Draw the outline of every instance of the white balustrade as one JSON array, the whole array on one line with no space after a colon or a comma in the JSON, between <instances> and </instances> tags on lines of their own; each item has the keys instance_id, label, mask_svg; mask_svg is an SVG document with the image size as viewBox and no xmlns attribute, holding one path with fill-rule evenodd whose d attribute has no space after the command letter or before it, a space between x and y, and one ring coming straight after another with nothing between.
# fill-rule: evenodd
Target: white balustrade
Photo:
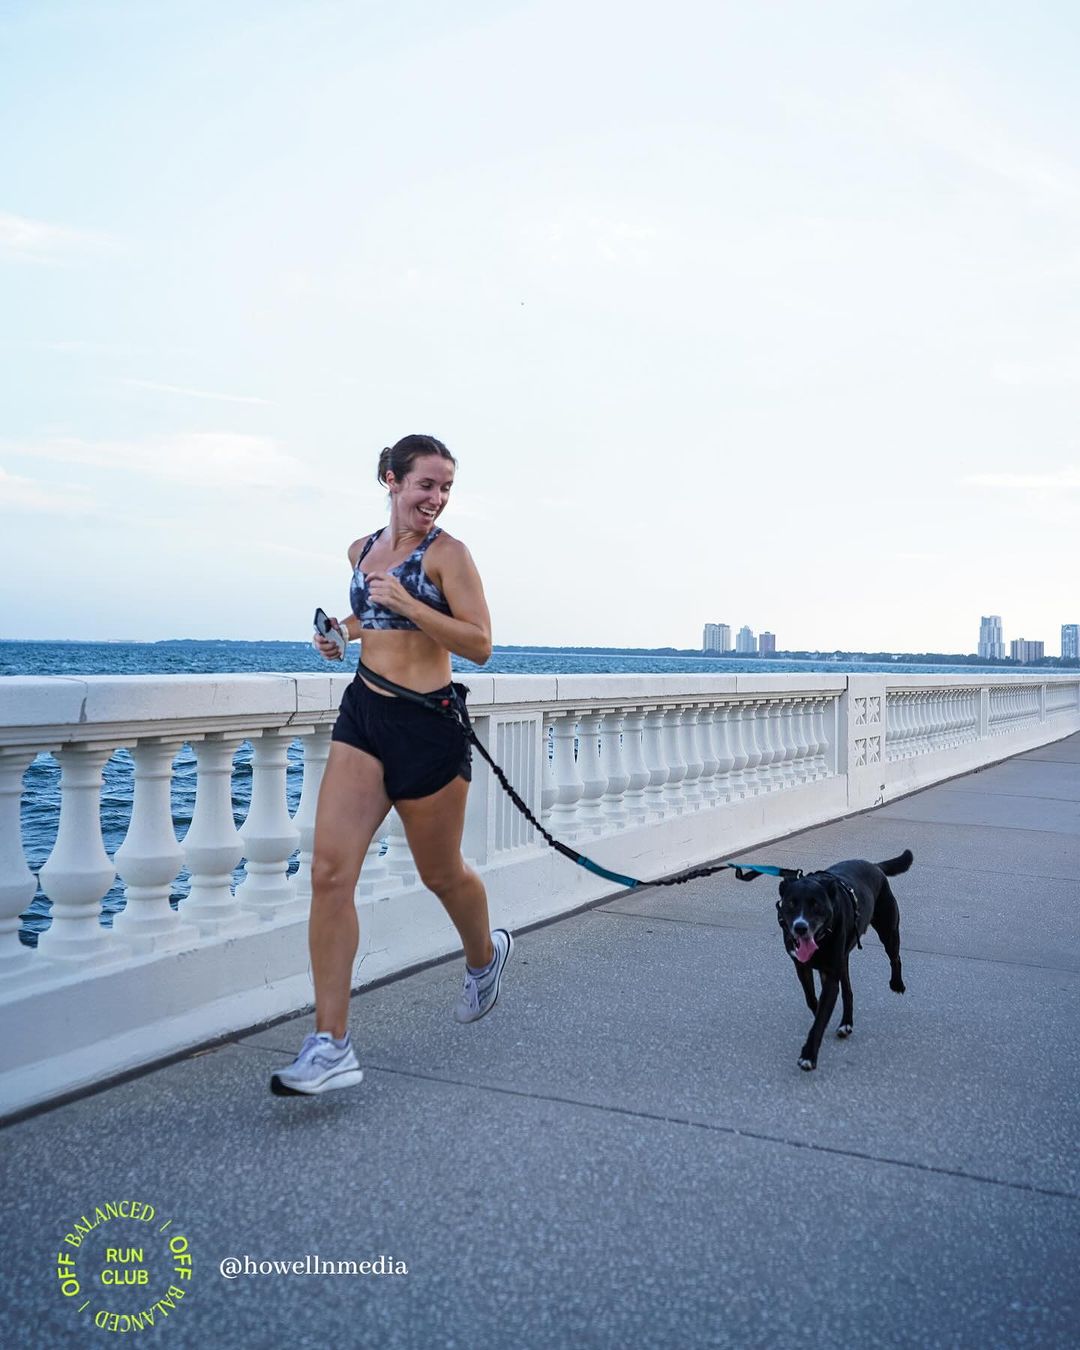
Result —
<instances>
[{"instance_id":1,"label":"white balustrade","mask_svg":"<svg viewBox=\"0 0 1080 1350\"><path fill-rule=\"evenodd\" d=\"M34 681L33 716L19 722L19 690L0 682L0 966L7 1017L25 1008L25 1033L10 1037L7 1063L33 1027L35 1056L75 1064L79 1046L129 1038L132 1030L187 1017L200 1029L161 1047L164 1054L207 1036L202 1005L226 1008L235 1028L310 1000L305 938L315 806L328 752L328 727L341 691L329 678L232 677L221 688L177 678L178 712L132 720L130 705L117 698L116 722L81 719L67 682ZM472 700L476 721L511 780L556 837L590 852L592 839L604 864L653 877L828 819L1080 730L1080 680L1070 677L982 681L978 677L790 676L783 680L719 677L714 693L673 676L650 677L649 685L575 679L572 698L530 676L518 703L512 677L500 677ZM470 853L488 883L496 922L533 922L604 894L604 881L542 847L477 758L468 826ZM18 813L26 769L39 749L56 745L61 772L59 830L39 880L26 865ZM125 907L111 930L101 925L101 904L116 875L100 830L102 768L118 745L133 746L134 796L130 822L115 861L125 885ZM393 811L366 852L356 899L408 906L421 886L400 820ZM368 969L380 975L446 953L446 929L390 919ZM177 846L170 797L174 752L187 741L195 758L195 805L188 834ZM253 743L251 808L240 832L234 824L232 781L234 752L245 739ZM35 894L37 879L53 917L35 952L18 939L19 918ZM96 1003L93 1026L78 1022L85 984L106 968L124 990ZM288 814L288 750L298 737L303 745L304 779L294 820ZM192 875L190 892L174 913L168 900L182 860ZM217 948L237 941L231 987L223 987ZM47 704L53 688L71 711L49 719ZM184 946L184 987L175 986L175 949ZM232 877L245 854L248 875L234 895ZM289 859L300 848L297 877L288 877ZM244 942L260 943L245 962Z\"/></svg>"},{"instance_id":2,"label":"white balustrade","mask_svg":"<svg viewBox=\"0 0 1080 1350\"><path fill-rule=\"evenodd\" d=\"M134 796L132 814L125 839L114 858L125 887L125 909L114 918L114 929L139 953L172 951L197 939L197 929L182 922L170 904L173 883L182 866L183 854L174 831L171 801L172 766L182 741L141 738L131 750L134 767Z\"/></svg>"}]
</instances>

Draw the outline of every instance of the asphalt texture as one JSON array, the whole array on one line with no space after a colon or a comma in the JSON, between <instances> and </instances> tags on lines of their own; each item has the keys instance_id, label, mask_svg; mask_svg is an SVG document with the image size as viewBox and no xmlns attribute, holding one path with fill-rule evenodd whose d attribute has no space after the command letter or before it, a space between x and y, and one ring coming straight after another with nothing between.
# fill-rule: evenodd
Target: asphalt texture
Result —
<instances>
[{"instance_id":1,"label":"asphalt texture","mask_svg":"<svg viewBox=\"0 0 1080 1350\"><path fill-rule=\"evenodd\" d=\"M292 1057L313 1019L300 1016L11 1125L0 1136L5 1177L3 1346L109 1345L111 1335L176 1347L777 1347L817 1345L959 1347L1076 1346L1080 1271L1080 735L893 803L753 850L757 859L811 870L854 856L877 861L912 848L916 864L892 883L900 904L905 996L888 990L889 963L873 933L852 957L855 1035L838 1041L836 1010L814 1073L795 1063L810 1022L774 915L775 881L737 882L730 874L678 888L623 894L591 910L520 935L497 1008L480 1024L460 1028L450 1016L463 967L445 962L354 997L350 1025L366 1077L360 1086L310 1099L272 1097L269 1075ZM307 1273L308 1260L390 1262L397 1273ZM306 1263L302 1272L221 1274L225 1259ZM129 1199L154 1207L154 1218L95 1217L95 1207ZM154 1324L128 1330L119 1318L155 1306Z\"/></svg>"}]
</instances>

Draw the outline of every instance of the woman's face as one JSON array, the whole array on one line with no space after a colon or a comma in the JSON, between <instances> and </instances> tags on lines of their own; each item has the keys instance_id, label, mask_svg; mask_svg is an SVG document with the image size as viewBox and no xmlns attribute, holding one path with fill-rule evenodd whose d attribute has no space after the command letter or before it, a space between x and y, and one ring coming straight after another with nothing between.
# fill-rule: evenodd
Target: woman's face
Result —
<instances>
[{"instance_id":1,"label":"woman's face","mask_svg":"<svg viewBox=\"0 0 1080 1350\"><path fill-rule=\"evenodd\" d=\"M400 484L391 473L388 477L388 484L395 500L399 525L417 530L425 534L432 528L435 520L446 506L454 479L455 467L453 462L437 454L418 457Z\"/></svg>"}]
</instances>

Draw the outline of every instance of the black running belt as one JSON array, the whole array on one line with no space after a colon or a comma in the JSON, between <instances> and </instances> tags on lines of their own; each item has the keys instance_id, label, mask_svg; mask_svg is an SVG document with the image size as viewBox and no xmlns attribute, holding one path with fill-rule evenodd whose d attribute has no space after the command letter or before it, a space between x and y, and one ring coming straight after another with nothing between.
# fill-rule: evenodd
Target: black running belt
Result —
<instances>
[{"instance_id":1,"label":"black running belt","mask_svg":"<svg viewBox=\"0 0 1080 1350\"><path fill-rule=\"evenodd\" d=\"M801 869L782 868L769 865L729 862L689 870L666 877L644 880L626 876L605 867L554 838L536 818L480 741L470 723L462 694L457 699L437 694L423 694L396 683L366 667L361 660L357 667L358 676L375 686L455 722L487 763L514 805L552 848L571 861L597 875L631 889L642 887L679 885L727 870L734 870L738 881L750 881L763 874L786 878L802 877Z\"/></svg>"}]
</instances>

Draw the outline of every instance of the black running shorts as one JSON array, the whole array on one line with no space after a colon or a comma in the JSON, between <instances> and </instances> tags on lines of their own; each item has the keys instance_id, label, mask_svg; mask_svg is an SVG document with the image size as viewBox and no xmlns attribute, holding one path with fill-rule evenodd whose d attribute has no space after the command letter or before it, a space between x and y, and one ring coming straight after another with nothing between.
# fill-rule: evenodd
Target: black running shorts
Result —
<instances>
[{"instance_id":1,"label":"black running shorts","mask_svg":"<svg viewBox=\"0 0 1080 1350\"><path fill-rule=\"evenodd\" d=\"M331 739L354 747L382 761L387 795L391 800L422 798L435 793L459 776L471 782L471 746L461 726L449 718L403 698L375 693L357 675L344 694ZM432 692L430 698L451 698L466 718L464 686L453 684Z\"/></svg>"}]
</instances>

